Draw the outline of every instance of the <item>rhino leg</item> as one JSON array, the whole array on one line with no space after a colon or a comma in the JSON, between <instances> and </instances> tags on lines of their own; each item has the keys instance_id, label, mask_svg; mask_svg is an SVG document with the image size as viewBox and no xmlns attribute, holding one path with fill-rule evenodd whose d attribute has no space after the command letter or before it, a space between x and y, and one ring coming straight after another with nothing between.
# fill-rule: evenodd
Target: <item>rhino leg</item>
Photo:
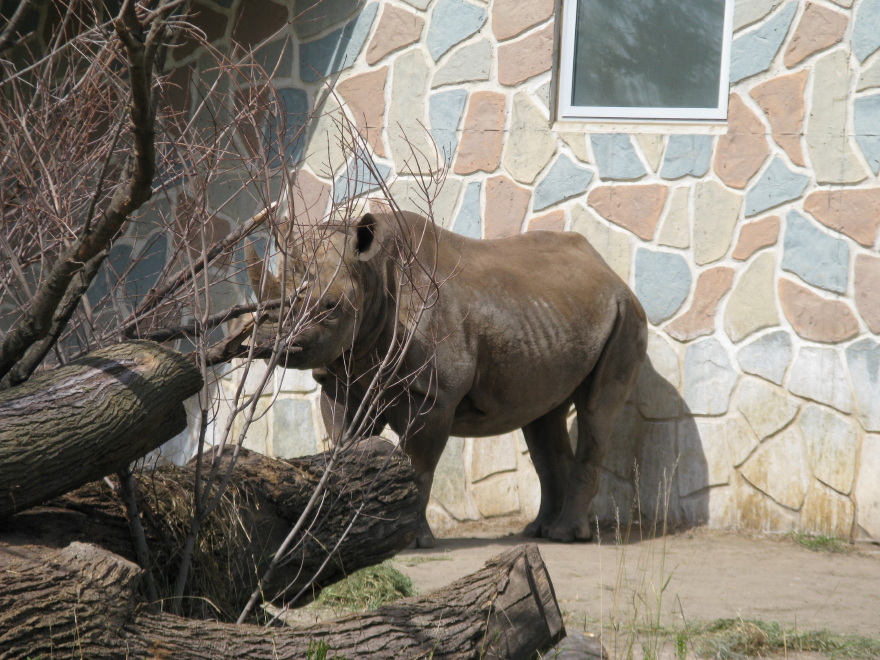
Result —
<instances>
[{"instance_id":1,"label":"rhino leg","mask_svg":"<svg viewBox=\"0 0 880 660\"><path fill-rule=\"evenodd\" d=\"M351 423L352 419L360 404L360 400L350 390L346 390L336 378L325 369L313 369L313 377L321 386L320 408L323 421L329 437L333 444L338 442ZM380 415L368 423L361 437L367 437L380 434L387 424L384 417Z\"/></svg>"},{"instance_id":2,"label":"rhino leg","mask_svg":"<svg viewBox=\"0 0 880 660\"><path fill-rule=\"evenodd\" d=\"M541 504L536 518L522 532L523 536L530 537L547 536L550 527L561 511L564 499L565 485L568 481L573 454L566 423L566 415L572 403L568 402L523 427L523 432L530 454L531 459L539 478L541 489Z\"/></svg>"},{"instance_id":3,"label":"rhino leg","mask_svg":"<svg viewBox=\"0 0 880 660\"><path fill-rule=\"evenodd\" d=\"M638 377L646 353L647 332L643 317L636 308L621 303L615 325L592 372L575 391L574 398L577 414L578 438L576 452L569 475L561 511L549 529L547 538L565 542L590 540L592 534L588 514L589 505L599 489L600 471L614 425Z\"/></svg>"},{"instance_id":4,"label":"rhino leg","mask_svg":"<svg viewBox=\"0 0 880 660\"><path fill-rule=\"evenodd\" d=\"M420 514L421 518L420 529L416 539L416 548L432 548L435 544L435 539L426 518L426 511L430 496L435 470L449 437L451 426L451 420L430 419L435 416L429 413L420 430L414 433L406 440L404 448L411 461L415 474L415 481L418 489L420 501Z\"/></svg>"}]
</instances>

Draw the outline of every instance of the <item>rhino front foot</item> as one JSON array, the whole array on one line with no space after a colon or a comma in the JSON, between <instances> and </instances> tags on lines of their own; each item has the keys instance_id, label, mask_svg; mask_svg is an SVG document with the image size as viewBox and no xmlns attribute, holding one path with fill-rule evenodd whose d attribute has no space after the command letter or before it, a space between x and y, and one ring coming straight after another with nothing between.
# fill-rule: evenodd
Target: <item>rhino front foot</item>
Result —
<instances>
[{"instance_id":1,"label":"rhino front foot","mask_svg":"<svg viewBox=\"0 0 880 660\"><path fill-rule=\"evenodd\" d=\"M557 520L542 536L550 540L560 542L587 542L591 540L592 536L592 531L588 521L573 521Z\"/></svg>"}]
</instances>

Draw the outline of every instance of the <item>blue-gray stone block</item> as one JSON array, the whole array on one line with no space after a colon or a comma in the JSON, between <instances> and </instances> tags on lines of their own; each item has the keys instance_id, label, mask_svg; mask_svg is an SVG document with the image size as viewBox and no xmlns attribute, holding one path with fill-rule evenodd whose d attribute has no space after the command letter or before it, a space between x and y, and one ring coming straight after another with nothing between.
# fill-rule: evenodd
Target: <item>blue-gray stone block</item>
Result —
<instances>
[{"instance_id":1,"label":"blue-gray stone block","mask_svg":"<svg viewBox=\"0 0 880 660\"><path fill-rule=\"evenodd\" d=\"M870 432L880 432L880 345L875 340L866 338L853 344L846 349L846 357L856 397L859 419L865 429Z\"/></svg>"},{"instance_id":2,"label":"blue-gray stone block","mask_svg":"<svg viewBox=\"0 0 880 660\"><path fill-rule=\"evenodd\" d=\"M132 299L132 304L137 305L142 297L155 285L165 265L168 240L167 235L163 233L151 236L136 258L136 262L126 279L126 292Z\"/></svg>"},{"instance_id":3,"label":"blue-gray stone block","mask_svg":"<svg viewBox=\"0 0 880 660\"><path fill-rule=\"evenodd\" d=\"M317 445L311 407L309 400L295 399L277 399L272 407L273 423L273 453L276 457L285 458L291 458L315 454L317 450Z\"/></svg>"},{"instance_id":4,"label":"blue-gray stone block","mask_svg":"<svg viewBox=\"0 0 880 660\"><path fill-rule=\"evenodd\" d=\"M880 94L855 99L854 106L854 125L856 139L871 168L875 174L880 173ZM880 33L880 25L878 25L877 33Z\"/></svg>"},{"instance_id":5,"label":"blue-gray stone block","mask_svg":"<svg viewBox=\"0 0 880 660\"><path fill-rule=\"evenodd\" d=\"M785 38L791 25L799 3L792 0L788 2L779 10L777 14L758 28L735 39L731 47L730 82L734 83L748 77L769 69Z\"/></svg>"},{"instance_id":6,"label":"blue-gray stone block","mask_svg":"<svg viewBox=\"0 0 880 660\"><path fill-rule=\"evenodd\" d=\"M278 153L283 151L286 164L293 164L301 158L306 141L306 133L304 129L310 118L310 107L308 95L304 90L295 88L284 88L277 91L284 110L284 119L283 136L279 139L279 130L278 121L274 116L270 116L265 131L266 151L269 162L274 165L279 165Z\"/></svg>"},{"instance_id":7,"label":"blue-gray stone block","mask_svg":"<svg viewBox=\"0 0 880 660\"><path fill-rule=\"evenodd\" d=\"M540 210L561 201L584 193L593 176L593 171L579 166L566 155L561 155L551 167L547 174L535 188L534 201L534 210Z\"/></svg>"},{"instance_id":8,"label":"blue-gray stone block","mask_svg":"<svg viewBox=\"0 0 880 660\"><path fill-rule=\"evenodd\" d=\"M811 285L841 294L847 292L850 250L846 241L832 236L824 232L810 220L793 209L787 214L783 250L782 268L797 275L803 280Z\"/></svg>"},{"instance_id":9,"label":"blue-gray stone block","mask_svg":"<svg viewBox=\"0 0 880 660\"><path fill-rule=\"evenodd\" d=\"M648 173L639 158L628 134L593 134L590 139L601 179L630 180L641 178Z\"/></svg>"},{"instance_id":10,"label":"blue-gray stone block","mask_svg":"<svg viewBox=\"0 0 880 660\"><path fill-rule=\"evenodd\" d=\"M300 79L306 82L315 82L352 65L361 51L366 40L378 9L378 3L374 2L369 4L352 20L343 27L321 38L300 45Z\"/></svg>"},{"instance_id":11,"label":"blue-gray stone block","mask_svg":"<svg viewBox=\"0 0 880 660\"><path fill-rule=\"evenodd\" d=\"M744 372L756 375L777 384L781 385L786 371L792 359L792 343L788 333L780 330L763 336L746 345L737 352L737 358L741 367Z\"/></svg>"},{"instance_id":12,"label":"blue-gray stone block","mask_svg":"<svg viewBox=\"0 0 880 660\"><path fill-rule=\"evenodd\" d=\"M789 201L799 198L805 190L809 182L808 176L791 171L784 163L781 158L777 156L755 184L747 192L745 202L745 213L746 217L752 216Z\"/></svg>"},{"instance_id":13,"label":"blue-gray stone block","mask_svg":"<svg viewBox=\"0 0 880 660\"><path fill-rule=\"evenodd\" d=\"M443 155L447 163L451 162L458 146L458 128L462 118L467 98L467 92L461 88L437 93L430 96L429 103L429 118L432 136L439 150Z\"/></svg>"},{"instance_id":14,"label":"blue-gray stone block","mask_svg":"<svg viewBox=\"0 0 880 660\"><path fill-rule=\"evenodd\" d=\"M255 60L267 73L271 78L286 77L294 75L293 68L293 57L295 46L290 38L286 37L267 44L258 49L253 56Z\"/></svg>"},{"instance_id":15,"label":"blue-gray stone block","mask_svg":"<svg viewBox=\"0 0 880 660\"><path fill-rule=\"evenodd\" d=\"M709 170L712 152L712 137L707 135L673 135L669 137L663 163L660 173L661 177L668 179L677 179L688 175L701 178Z\"/></svg>"},{"instance_id":16,"label":"blue-gray stone block","mask_svg":"<svg viewBox=\"0 0 880 660\"><path fill-rule=\"evenodd\" d=\"M855 24L852 34L852 48L858 59L863 62L880 47L880 0L863 0L859 5L855 15Z\"/></svg>"},{"instance_id":17,"label":"blue-gray stone block","mask_svg":"<svg viewBox=\"0 0 880 660\"><path fill-rule=\"evenodd\" d=\"M681 255L668 252L657 252L647 248L640 248L636 251L635 264L635 292L644 308L649 320L656 325L673 316L687 298L691 287L692 275L686 261Z\"/></svg>"},{"instance_id":18,"label":"blue-gray stone block","mask_svg":"<svg viewBox=\"0 0 880 660\"><path fill-rule=\"evenodd\" d=\"M365 154L357 154L349 163L345 172L334 181L333 192L333 202L339 204L379 188L388 178L391 172L391 167L374 159L370 160L369 156Z\"/></svg>"},{"instance_id":19,"label":"blue-gray stone block","mask_svg":"<svg viewBox=\"0 0 880 660\"><path fill-rule=\"evenodd\" d=\"M700 415L721 415L727 413L731 393L737 381L737 375L731 364L726 351L718 340L714 337L688 345L685 353L684 362L683 395L689 413Z\"/></svg>"},{"instance_id":20,"label":"blue-gray stone block","mask_svg":"<svg viewBox=\"0 0 880 660\"><path fill-rule=\"evenodd\" d=\"M467 187L463 196L462 204L453 226L452 230L458 234L472 238L480 239L482 236L480 202L481 182L470 182Z\"/></svg>"},{"instance_id":21,"label":"blue-gray stone block","mask_svg":"<svg viewBox=\"0 0 880 660\"><path fill-rule=\"evenodd\" d=\"M487 13L484 7L478 6L464 0L439 0L431 13L430 24L427 37L427 47L435 62L445 53L456 44L466 39L478 31L486 21Z\"/></svg>"}]
</instances>

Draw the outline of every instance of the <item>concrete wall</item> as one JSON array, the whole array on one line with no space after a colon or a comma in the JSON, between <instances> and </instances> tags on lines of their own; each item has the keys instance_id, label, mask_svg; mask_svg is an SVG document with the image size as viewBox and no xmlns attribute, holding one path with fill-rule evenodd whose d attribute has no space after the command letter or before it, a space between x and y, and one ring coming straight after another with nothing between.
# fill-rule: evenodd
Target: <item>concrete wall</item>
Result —
<instances>
[{"instance_id":1,"label":"concrete wall","mask_svg":"<svg viewBox=\"0 0 880 660\"><path fill-rule=\"evenodd\" d=\"M280 35L270 36L281 20L295 17L314 3L285 4L271 0L220 0L203 5L196 21L215 42L270 40L260 51L295 115L307 111L320 96L319 75L335 76L336 98L323 104L324 115L295 156L303 160L299 180L302 196L321 205L344 199L353 170L335 148L333 112L346 112L361 130L380 171L403 207L422 207L411 172L411 145L430 155L429 130L450 168L434 205L436 221L464 235L491 238L537 229L567 229L583 233L639 295L650 318L650 361L620 422L593 512L601 517L627 516L638 488L642 508L654 512L659 492L667 495L670 519L771 530L790 529L880 539L880 263L876 251L880 209L880 0L739 0L735 9L729 120L716 125L570 124L553 121L555 17L554 0L386 0L359 5L352 0L326 0ZM463 520L520 512L533 515L538 505L537 483L519 433L493 439L453 439L441 463L431 509L433 525L442 528ZM265 402L276 401L248 436L248 444L283 456L314 450L323 442L314 384L306 375L278 374ZM199 52L178 52L174 63L181 81L201 65Z\"/></svg>"}]
</instances>

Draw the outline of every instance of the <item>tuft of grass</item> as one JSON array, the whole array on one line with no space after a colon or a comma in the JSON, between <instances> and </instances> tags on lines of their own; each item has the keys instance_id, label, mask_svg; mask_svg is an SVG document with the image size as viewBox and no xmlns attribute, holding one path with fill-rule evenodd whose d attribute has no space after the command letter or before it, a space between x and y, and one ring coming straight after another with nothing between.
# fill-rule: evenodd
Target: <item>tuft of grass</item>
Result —
<instances>
[{"instance_id":1,"label":"tuft of grass","mask_svg":"<svg viewBox=\"0 0 880 660\"><path fill-rule=\"evenodd\" d=\"M415 595L415 590L410 578L399 571L388 561L381 564L364 568L353 573L346 578L323 589L316 601L316 605L342 611L368 611L398 599Z\"/></svg>"},{"instance_id":2,"label":"tuft of grass","mask_svg":"<svg viewBox=\"0 0 880 660\"><path fill-rule=\"evenodd\" d=\"M850 550L849 543L844 539L836 537L820 535L816 535L808 533L792 531L789 536L799 545L807 549L818 552L835 553L844 553Z\"/></svg>"},{"instance_id":3,"label":"tuft of grass","mask_svg":"<svg viewBox=\"0 0 880 660\"><path fill-rule=\"evenodd\" d=\"M720 619L702 626L690 628L688 634L699 656L721 660L744 660L776 653L803 652L819 653L831 658L849 658L870 659L880 657L880 640L850 635L838 635L827 631L801 632L788 630L775 622L735 619Z\"/></svg>"}]
</instances>

